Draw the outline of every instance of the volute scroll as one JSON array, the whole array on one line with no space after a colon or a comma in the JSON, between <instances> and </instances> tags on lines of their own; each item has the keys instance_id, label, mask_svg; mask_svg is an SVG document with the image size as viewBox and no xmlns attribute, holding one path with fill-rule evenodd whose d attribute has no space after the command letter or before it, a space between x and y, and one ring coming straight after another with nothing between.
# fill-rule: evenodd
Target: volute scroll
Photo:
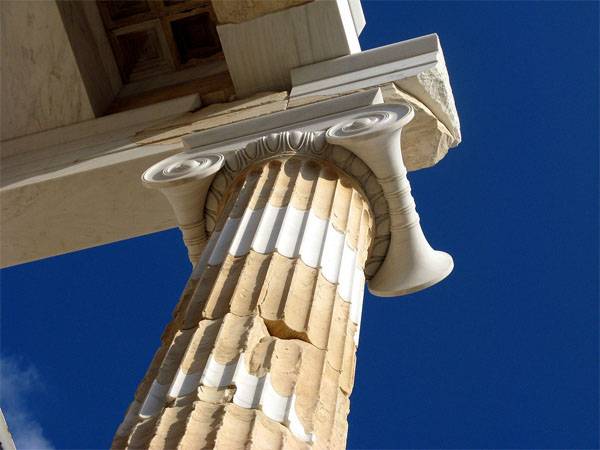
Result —
<instances>
[{"instance_id":1,"label":"volute scroll","mask_svg":"<svg viewBox=\"0 0 600 450\"><path fill-rule=\"evenodd\" d=\"M401 152L401 130L414 116L413 108L405 104L377 105L351 115L342 122L330 128L325 135L329 143L345 147L362 160L373 171L384 193L389 212L391 240L384 262L369 282L369 288L375 295L387 297L404 295L424 289L437 283L449 275L453 268L453 259L448 253L434 250L427 241L420 226L420 219L416 209Z\"/></svg>"},{"instance_id":2,"label":"volute scroll","mask_svg":"<svg viewBox=\"0 0 600 450\"><path fill-rule=\"evenodd\" d=\"M224 155L217 153L189 158L189 155L181 154L168 158L152 166L142 174L142 182L147 187L160 190L165 195L174 211L178 225L182 233L184 242L187 248L190 261L195 265L207 241L203 212L206 194L215 175L222 167L224 163Z\"/></svg>"}]
</instances>

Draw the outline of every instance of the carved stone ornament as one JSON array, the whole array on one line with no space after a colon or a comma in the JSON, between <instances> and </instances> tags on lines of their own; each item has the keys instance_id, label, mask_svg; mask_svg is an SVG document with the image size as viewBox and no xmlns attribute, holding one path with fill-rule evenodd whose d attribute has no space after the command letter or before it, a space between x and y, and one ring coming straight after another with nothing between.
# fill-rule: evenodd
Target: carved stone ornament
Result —
<instances>
[{"instance_id":1,"label":"carved stone ornament","mask_svg":"<svg viewBox=\"0 0 600 450\"><path fill-rule=\"evenodd\" d=\"M400 147L402 128L415 116L412 107L402 104L397 104L378 109L372 108L368 111L355 113L345 121L330 128L327 132L327 140L331 143L344 146L366 163L377 178L387 201L390 220L391 242L384 262L369 284L369 289L378 296L395 296L408 294L428 287L440 281L450 274L453 268L453 258L446 253L432 249L425 237L419 223L420 219L415 207Z\"/></svg>"},{"instance_id":2,"label":"carved stone ornament","mask_svg":"<svg viewBox=\"0 0 600 450\"><path fill-rule=\"evenodd\" d=\"M207 191L214 176L223 165L224 159L223 155L217 154L210 154L190 158L186 155L176 155L154 165L144 172L142 176L142 182L148 187L158 189L166 196L174 211L178 225L182 232L184 242L188 250L190 259L194 264L198 259L207 239L205 229L203 207Z\"/></svg>"},{"instance_id":3,"label":"carved stone ornament","mask_svg":"<svg viewBox=\"0 0 600 450\"><path fill-rule=\"evenodd\" d=\"M366 265L365 272L367 279L372 277L377 271L384 258L388 248L390 239L389 224L389 217L387 213L387 205L382 188L371 171L361 159L344 148L326 143L324 131L310 132L289 131L265 136L249 144L244 148L229 153L225 158L225 163L221 171L216 175L208 192L205 205L205 217L206 229L209 234L213 231L216 219L225 203L224 193L228 191L232 182L242 174L246 168L258 162L286 155L296 155L316 159L330 163L346 174L358 184L358 188L363 192L374 212L375 234L372 247Z\"/></svg>"},{"instance_id":4,"label":"carved stone ornament","mask_svg":"<svg viewBox=\"0 0 600 450\"><path fill-rule=\"evenodd\" d=\"M355 180L367 199L374 213L375 231L365 270L371 292L381 296L404 295L430 286L442 280L452 271L453 263L451 256L430 247L421 229L401 153L400 136L402 129L415 116L412 107L405 104L367 106L348 113L338 114L337 124L330 126L331 120L324 121L326 130L294 131L283 131L266 135L238 149L228 150L222 155L214 152L219 147L208 152L187 153L173 156L152 167L141 177L146 185L160 189L167 197L173 207L193 264L197 262L208 236L213 231L216 219L224 203L224 194L236 178L254 163L286 155L297 155L329 162Z\"/></svg>"},{"instance_id":5,"label":"carved stone ornament","mask_svg":"<svg viewBox=\"0 0 600 450\"><path fill-rule=\"evenodd\" d=\"M361 322L365 282L368 278L370 290L380 296L401 295L427 287L446 277L453 267L451 256L431 249L421 230L400 150L400 130L413 116L412 108L406 105L374 106L328 118L320 129L280 130L236 147L216 146L215 150L177 155L150 168L143 176L144 184L159 188L171 202L195 266L154 357L115 436L112 449L224 448L228 449L281 448L317 450L346 448L347 423Z\"/></svg>"},{"instance_id":6,"label":"carved stone ornament","mask_svg":"<svg viewBox=\"0 0 600 450\"><path fill-rule=\"evenodd\" d=\"M223 155L217 154L212 154L194 158L170 161L172 160L166 160L158 164L153 166L143 174L142 179L144 183L157 188L174 186L178 184L185 184L192 178L196 178L200 180L207 178L216 173L222 167L224 160Z\"/></svg>"}]
</instances>

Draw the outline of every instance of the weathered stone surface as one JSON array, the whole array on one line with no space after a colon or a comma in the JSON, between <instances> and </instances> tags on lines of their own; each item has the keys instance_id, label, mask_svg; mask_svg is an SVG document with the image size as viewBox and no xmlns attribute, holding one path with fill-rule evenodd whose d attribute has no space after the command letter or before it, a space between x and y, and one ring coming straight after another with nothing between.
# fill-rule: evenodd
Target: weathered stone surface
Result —
<instances>
[{"instance_id":1,"label":"weathered stone surface","mask_svg":"<svg viewBox=\"0 0 600 450\"><path fill-rule=\"evenodd\" d=\"M159 192L149 192L141 184L137 175L150 165L181 150L177 147L165 145L133 150L95 159L79 161L67 167L59 167L45 170L36 168L37 174L24 178L10 187L1 188L0 195L2 237L0 255L0 265L8 266L104 244L115 241L173 228L176 224L168 203ZM51 161L41 161L47 165ZM22 166L17 169L27 169Z\"/></svg>"},{"instance_id":2,"label":"weathered stone surface","mask_svg":"<svg viewBox=\"0 0 600 450\"><path fill-rule=\"evenodd\" d=\"M237 96L247 96L260 91L288 89L291 85L290 70L297 67L361 51L357 33L348 3L341 1L315 1L292 8L266 15L241 23L219 25L217 29Z\"/></svg>"},{"instance_id":3,"label":"weathered stone surface","mask_svg":"<svg viewBox=\"0 0 600 450\"><path fill-rule=\"evenodd\" d=\"M287 91L274 93L270 92L260 93L247 98L230 102L213 104L193 112L186 113L174 119L140 131L135 135L134 139L139 145L157 142L177 142L181 136L191 133L264 115L279 111L285 110L287 106Z\"/></svg>"},{"instance_id":4,"label":"weathered stone surface","mask_svg":"<svg viewBox=\"0 0 600 450\"><path fill-rule=\"evenodd\" d=\"M227 219L218 219L220 235L223 241L215 247L206 247L208 262L198 280L187 284L181 302L188 298L193 285L197 287L184 310L183 305L176 307L175 322L183 325L157 354L138 392L147 395L132 405L113 442L113 448L147 448L159 450L188 447L200 443L207 447L229 449L344 448L347 430L348 399L353 383L358 326L364 288L364 257L372 237L373 219L366 198L353 186L356 182L328 163L301 156L283 156L277 161L261 160L242 173L240 182L229 185L236 204L223 212ZM304 216L312 223L313 232L303 230ZM226 231L232 223L238 223L236 233ZM259 224L250 217L262 217ZM307 257L312 251L318 259ZM331 198L314 197L327 194Z\"/></svg>"},{"instance_id":5,"label":"weathered stone surface","mask_svg":"<svg viewBox=\"0 0 600 450\"><path fill-rule=\"evenodd\" d=\"M93 118L95 113L78 68L77 63L61 18L56 2L25 2L4 0L0 2L2 75L1 80L1 139L5 140Z\"/></svg>"},{"instance_id":6,"label":"weathered stone surface","mask_svg":"<svg viewBox=\"0 0 600 450\"><path fill-rule=\"evenodd\" d=\"M433 166L445 156L450 148L455 147L459 142L448 129L434 114L429 108L418 99L397 87L397 83L387 83L379 86L382 92L385 103L408 103L415 109L415 118L404 127L402 137L402 154L408 172ZM288 104L288 109L304 106L309 104L334 98L349 94L349 92L335 94L297 97L291 98ZM350 93L365 91L367 89L359 89Z\"/></svg>"},{"instance_id":7,"label":"weathered stone surface","mask_svg":"<svg viewBox=\"0 0 600 450\"><path fill-rule=\"evenodd\" d=\"M448 129L453 137L452 148L460 143L462 138L460 128L460 123L450 82L448 73L442 53L441 60L432 68L419 73L415 76L395 81L395 84L401 89L420 99Z\"/></svg>"},{"instance_id":8,"label":"weathered stone surface","mask_svg":"<svg viewBox=\"0 0 600 450\"><path fill-rule=\"evenodd\" d=\"M180 113L200 105L195 96L173 100L134 111L107 116L60 129L51 130L2 143L2 161L0 165L2 185L0 192L2 238L0 256L0 266L8 266L172 228L176 225L170 206L161 193L143 188L138 176L149 166L168 156L181 151L180 136L199 130L284 110L287 104L287 92L259 94L251 98L228 103L212 105L189 113Z\"/></svg>"},{"instance_id":9,"label":"weathered stone surface","mask_svg":"<svg viewBox=\"0 0 600 450\"><path fill-rule=\"evenodd\" d=\"M238 23L246 21L274 12L279 11L310 2L311 0L212 0L212 6L219 24L234 23Z\"/></svg>"},{"instance_id":10,"label":"weathered stone surface","mask_svg":"<svg viewBox=\"0 0 600 450\"><path fill-rule=\"evenodd\" d=\"M405 165L409 171L416 170L433 166L447 154L449 148L454 146L456 141L448 130L424 104L412 96L399 89L392 83L381 87L386 103L409 103L414 109L415 115L412 121L404 127L402 134L402 153Z\"/></svg>"},{"instance_id":11,"label":"weathered stone surface","mask_svg":"<svg viewBox=\"0 0 600 450\"><path fill-rule=\"evenodd\" d=\"M429 108L439 121L443 123L450 132L453 138L452 146L456 146L461 140L460 125L443 52L439 38L435 33L389 45L293 69L291 74L293 83L290 106L300 104L294 101L316 101L326 95L348 93L361 89L383 85L393 81L402 90L420 101Z\"/></svg>"}]
</instances>

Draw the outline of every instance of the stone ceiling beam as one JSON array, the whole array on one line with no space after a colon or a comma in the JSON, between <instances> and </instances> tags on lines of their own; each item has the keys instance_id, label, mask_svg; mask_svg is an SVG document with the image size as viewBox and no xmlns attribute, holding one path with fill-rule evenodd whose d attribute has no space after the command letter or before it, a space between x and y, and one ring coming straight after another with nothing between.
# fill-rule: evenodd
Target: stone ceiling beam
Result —
<instances>
[{"instance_id":1,"label":"stone ceiling beam","mask_svg":"<svg viewBox=\"0 0 600 450\"><path fill-rule=\"evenodd\" d=\"M289 89L291 85L290 69L342 56L360 52L358 36L364 25L364 17L360 3L354 0L334 0L332 1L316 1L269 14L240 23L220 25L217 28L228 67L237 95L243 97L260 91Z\"/></svg>"},{"instance_id":2,"label":"stone ceiling beam","mask_svg":"<svg viewBox=\"0 0 600 450\"><path fill-rule=\"evenodd\" d=\"M193 95L128 112L116 114L3 142L0 169L0 227L2 236L0 250L0 266L4 267L66 253L171 228L174 224L165 201L158 195L150 195L139 186L138 175L148 165L182 149L179 143L137 145L132 137L141 128L200 106L198 95Z\"/></svg>"}]
</instances>

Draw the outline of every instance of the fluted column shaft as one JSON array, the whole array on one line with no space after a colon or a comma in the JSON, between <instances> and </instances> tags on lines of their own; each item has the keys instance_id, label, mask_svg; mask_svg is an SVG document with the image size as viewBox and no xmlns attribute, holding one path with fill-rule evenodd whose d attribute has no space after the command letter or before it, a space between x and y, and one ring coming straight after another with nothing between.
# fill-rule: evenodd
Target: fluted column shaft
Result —
<instances>
[{"instance_id":1,"label":"fluted column shaft","mask_svg":"<svg viewBox=\"0 0 600 450\"><path fill-rule=\"evenodd\" d=\"M295 156L258 163L251 167L233 183L225 198L216 226L197 264L195 272L200 276L190 278L171 323L163 335L162 343L113 442L113 448L197 449L204 448L316 448L329 449L345 447L349 401L354 379L355 357L365 281L363 270L373 233L373 215L365 198L351 180L329 163Z\"/></svg>"}]
</instances>

